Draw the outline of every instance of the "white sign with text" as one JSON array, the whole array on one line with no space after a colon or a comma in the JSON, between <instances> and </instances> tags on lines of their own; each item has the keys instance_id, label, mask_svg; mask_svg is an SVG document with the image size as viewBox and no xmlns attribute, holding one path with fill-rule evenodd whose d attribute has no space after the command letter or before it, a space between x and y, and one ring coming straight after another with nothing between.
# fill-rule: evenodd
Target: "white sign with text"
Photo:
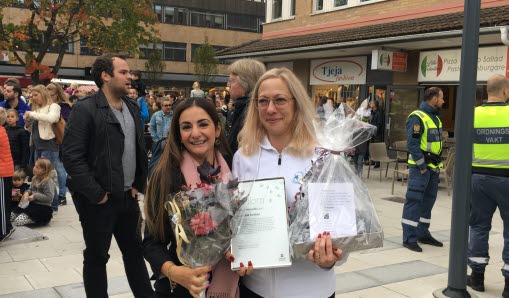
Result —
<instances>
[{"instance_id":1,"label":"white sign with text","mask_svg":"<svg viewBox=\"0 0 509 298\"><path fill-rule=\"evenodd\" d=\"M455 49L451 50L420 52L418 78L418 82L460 82L461 49ZM477 81L486 81L491 76L495 74L500 74L509 78L509 63L508 59L509 53L509 47L505 46L498 46L496 47L491 47L479 48L478 59Z\"/></svg>"},{"instance_id":2,"label":"white sign with text","mask_svg":"<svg viewBox=\"0 0 509 298\"><path fill-rule=\"evenodd\" d=\"M330 59L314 60L311 61L310 81L310 85L327 85L336 84L340 85L359 84L366 84L366 77L367 57L363 56L364 57L350 57Z\"/></svg>"}]
</instances>

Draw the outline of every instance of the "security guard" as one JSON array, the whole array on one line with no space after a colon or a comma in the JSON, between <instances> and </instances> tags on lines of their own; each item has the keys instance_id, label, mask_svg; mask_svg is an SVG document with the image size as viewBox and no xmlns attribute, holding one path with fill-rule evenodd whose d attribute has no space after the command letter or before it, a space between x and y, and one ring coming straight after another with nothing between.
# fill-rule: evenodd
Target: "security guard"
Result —
<instances>
[{"instance_id":1,"label":"security guard","mask_svg":"<svg viewBox=\"0 0 509 298\"><path fill-rule=\"evenodd\" d=\"M498 206L504 227L504 246L502 254L502 258L505 264L502 269L502 273L505 278L505 285L502 296L509 297L509 116L509 105L505 102L509 97L509 82L503 75L494 75L488 79L487 84L488 99L487 103L475 109L472 172L472 197L470 219L470 235L468 253L468 265L473 270L466 283L477 291L484 291L484 272L489 260L488 243L493 214Z\"/></svg>"},{"instance_id":2,"label":"security guard","mask_svg":"<svg viewBox=\"0 0 509 298\"><path fill-rule=\"evenodd\" d=\"M431 218L431 212L437 196L440 168L443 167L440 156L442 149L442 124L439 118L439 112L444 102L443 93L438 87L430 87L425 92L423 101L418 109L409 114L406 124L407 134L407 145L409 153L408 164L409 171L408 186L402 217L403 237L403 246L415 252L422 252L422 248L416 242L441 247L444 245L430 235L429 229Z\"/></svg>"}]
</instances>

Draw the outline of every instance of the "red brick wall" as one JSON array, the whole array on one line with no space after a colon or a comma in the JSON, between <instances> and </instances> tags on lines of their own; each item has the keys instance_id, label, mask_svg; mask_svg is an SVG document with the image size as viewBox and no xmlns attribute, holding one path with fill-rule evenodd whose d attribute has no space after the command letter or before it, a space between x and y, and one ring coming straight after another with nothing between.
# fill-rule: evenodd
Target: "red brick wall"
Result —
<instances>
[{"instance_id":1,"label":"red brick wall","mask_svg":"<svg viewBox=\"0 0 509 298\"><path fill-rule=\"evenodd\" d=\"M349 28L396 21L456 12L463 10L464 0L390 0L322 13L313 14L312 11L313 0L298 0L296 3L296 15L294 19L265 24L264 27L263 39L277 38L285 36L298 35ZM487 7L509 5L509 0L482 0L482 6Z\"/></svg>"}]
</instances>

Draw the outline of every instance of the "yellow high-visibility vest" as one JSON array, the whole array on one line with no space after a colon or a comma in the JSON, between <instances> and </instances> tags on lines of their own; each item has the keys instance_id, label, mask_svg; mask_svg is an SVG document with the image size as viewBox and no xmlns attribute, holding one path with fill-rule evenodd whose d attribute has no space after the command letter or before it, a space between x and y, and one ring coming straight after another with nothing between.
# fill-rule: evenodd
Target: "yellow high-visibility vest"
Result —
<instances>
[{"instance_id":1,"label":"yellow high-visibility vest","mask_svg":"<svg viewBox=\"0 0 509 298\"><path fill-rule=\"evenodd\" d=\"M509 105L504 103L493 105L485 105L477 107L475 110L474 122L472 166L476 167L502 169L509 169Z\"/></svg>"},{"instance_id":2,"label":"yellow high-visibility vest","mask_svg":"<svg viewBox=\"0 0 509 298\"><path fill-rule=\"evenodd\" d=\"M410 113L408 117L415 115L419 117L424 125L423 129L423 133L421 136L420 149L423 151L432 153L440 156L442 149L442 123L438 117L437 117L439 125L437 126L430 116L424 112L419 110L416 110ZM415 165L420 162L414 160L410 153L408 159L408 164ZM433 163L428 163L427 166L431 168L443 168L443 164L434 165Z\"/></svg>"}]
</instances>

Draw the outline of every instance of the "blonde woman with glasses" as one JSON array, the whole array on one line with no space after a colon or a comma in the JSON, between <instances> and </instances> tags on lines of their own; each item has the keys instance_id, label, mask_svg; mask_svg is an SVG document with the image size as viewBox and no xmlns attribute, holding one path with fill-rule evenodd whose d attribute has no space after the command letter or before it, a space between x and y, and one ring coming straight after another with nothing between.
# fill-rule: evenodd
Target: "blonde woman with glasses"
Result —
<instances>
[{"instance_id":1,"label":"blonde woman with glasses","mask_svg":"<svg viewBox=\"0 0 509 298\"><path fill-rule=\"evenodd\" d=\"M265 73L258 81L253 91L247 110L245 123L239 135L239 148L233 159L233 175L241 180L285 177L287 205L291 205L300 188L303 175L310 166L316 141L314 134L313 121L316 115L313 103L297 77L288 68L276 68ZM331 236L325 233L314 244L319 249L310 251L308 260L302 261L294 260L291 267L253 270L253 265L250 260L242 260L238 274L243 277L240 286L240 296L248 298L253 297L298 297L302 298L315 297L334 297L336 281L334 267L343 257L342 250L332 247ZM264 239L261 241L269 241L272 239Z\"/></svg>"}]
</instances>

